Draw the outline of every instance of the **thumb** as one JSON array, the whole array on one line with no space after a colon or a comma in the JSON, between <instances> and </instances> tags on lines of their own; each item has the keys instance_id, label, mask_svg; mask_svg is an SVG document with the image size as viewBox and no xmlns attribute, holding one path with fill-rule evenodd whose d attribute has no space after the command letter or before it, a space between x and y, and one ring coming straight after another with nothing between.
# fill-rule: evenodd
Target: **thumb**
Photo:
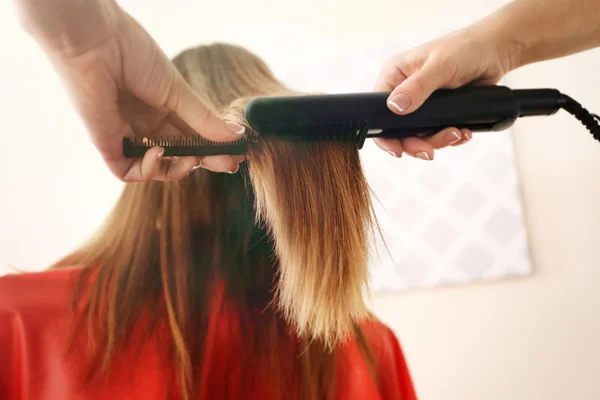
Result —
<instances>
[{"instance_id":1,"label":"thumb","mask_svg":"<svg viewBox=\"0 0 600 400\"><path fill-rule=\"evenodd\" d=\"M434 91L442 87L444 83L444 73L439 68L427 63L426 65L415 73L408 77L393 90L388 99L388 107L394 112L398 114L407 114L412 112L419 108Z\"/></svg>"},{"instance_id":2,"label":"thumb","mask_svg":"<svg viewBox=\"0 0 600 400\"><path fill-rule=\"evenodd\" d=\"M241 138L245 131L245 127L236 123L222 120L209 109L204 103L200 97L188 84L181 75L177 72L174 84L174 88L171 92L170 98L167 104L170 110L175 113L181 122L203 137L210 140L224 142L237 140Z\"/></svg>"}]
</instances>

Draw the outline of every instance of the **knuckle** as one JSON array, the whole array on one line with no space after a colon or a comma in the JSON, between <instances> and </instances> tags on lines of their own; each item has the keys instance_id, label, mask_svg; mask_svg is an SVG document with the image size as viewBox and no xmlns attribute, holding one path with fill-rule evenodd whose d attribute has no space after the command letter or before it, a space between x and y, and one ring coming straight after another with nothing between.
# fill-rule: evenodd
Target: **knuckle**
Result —
<instances>
[{"instance_id":1,"label":"knuckle","mask_svg":"<svg viewBox=\"0 0 600 400\"><path fill-rule=\"evenodd\" d=\"M382 69L383 72L389 73L395 71L396 67L396 57L394 57L387 59L384 63Z\"/></svg>"},{"instance_id":2,"label":"knuckle","mask_svg":"<svg viewBox=\"0 0 600 400\"><path fill-rule=\"evenodd\" d=\"M394 76L395 75L404 75L404 70L406 69L406 65L405 58L404 54L401 54L394 57L388 59L384 64L382 70L385 74Z\"/></svg>"},{"instance_id":3,"label":"knuckle","mask_svg":"<svg viewBox=\"0 0 600 400\"><path fill-rule=\"evenodd\" d=\"M181 103L181 99L182 87L178 79L172 79L168 92L166 103L166 107L170 109L176 111L180 109Z\"/></svg>"},{"instance_id":4,"label":"knuckle","mask_svg":"<svg viewBox=\"0 0 600 400\"><path fill-rule=\"evenodd\" d=\"M210 120L213 115L211 111L206 107L200 107L198 110L198 115L200 120L204 122L206 122Z\"/></svg>"},{"instance_id":5,"label":"knuckle","mask_svg":"<svg viewBox=\"0 0 600 400\"><path fill-rule=\"evenodd\" d=\"M404 56L399 63L399 65L404 71L408 73L412 73L416 71L421 68L424 62L422 55L418 53L411 53Z\"/></svg>"},{"instance_id":6,"label":"knuckle","mask_svg":"<svg viewBox=\"0 0 600 400\"><path fill-rule=\"evenodd\" d=\"M425 96L427 92L427 90L423 82L423 77L421 76L415 76L415 78L411 80L410 89L409 89L412 93L412 94L417 96L417 97L421 98Z\"/></svg>"}]
</instances>

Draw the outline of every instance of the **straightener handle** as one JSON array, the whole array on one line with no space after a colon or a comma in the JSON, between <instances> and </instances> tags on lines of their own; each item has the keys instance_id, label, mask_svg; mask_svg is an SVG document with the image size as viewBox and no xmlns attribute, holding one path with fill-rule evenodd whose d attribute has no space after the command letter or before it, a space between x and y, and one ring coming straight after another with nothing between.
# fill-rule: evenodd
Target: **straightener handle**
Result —
<instances>
[{"instance_id":1,"label":"straightener handle","mask_svg":"<svg viewBox=\"0 0 600 400\"><path fill-rule=\"evenodd\" d=\"M541 115L550 115L557 112L560 107L561 92L553 89L513 90L504 86L489 86L487 87L464 87L456 89L442 89L434 92L426 102L418 109L412 113L399 116L390 112L392 116L376 119L380 125L381 133L369 136L374 137L379 136L400 138L412 136L429 136L451 126L472 131L501 131L511 127L518 117Z\"/></svg>"}]
</instances>

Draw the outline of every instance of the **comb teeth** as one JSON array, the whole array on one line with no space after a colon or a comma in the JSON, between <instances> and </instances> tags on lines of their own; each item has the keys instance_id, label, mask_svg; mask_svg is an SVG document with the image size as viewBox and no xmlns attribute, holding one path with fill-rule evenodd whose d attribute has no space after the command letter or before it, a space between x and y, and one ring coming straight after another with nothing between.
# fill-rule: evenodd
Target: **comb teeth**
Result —
<instances>
[{"instance_id":1,"label":"comb teeth","mask_svg":"<svg viewBox=\"0 0 600 400\"><path fill-rule=\"evenodd\" d=\"M213 146L226 146L235 145L243 143L247 143L251 141L251 137L244 137L236 141L230 142L216 142L200 137L166 137L158 136L160 137L142 138L125 138L128 143L136 147L142 147L151 148L157 146L183 147L188 146L200 146L204 147Z\"/></svg>"},{"instance_id":2,"label":"comb teeth","mask_svg":"<svg viewBox=\"0 0 600 400\"><path fill-rule=\"evenodd\" d=\"M231 142L216 142L200 137L160 137L140 138L132 138L128 137L123 139L123 148L124 156L130 158L141 158L150 148L158 146L164 148L164 157L183 156L199 156L222 155L240 155L245 154L248 144L257 141L253 136L246 136L238 140Z\"/></svg>"}]
</instances>

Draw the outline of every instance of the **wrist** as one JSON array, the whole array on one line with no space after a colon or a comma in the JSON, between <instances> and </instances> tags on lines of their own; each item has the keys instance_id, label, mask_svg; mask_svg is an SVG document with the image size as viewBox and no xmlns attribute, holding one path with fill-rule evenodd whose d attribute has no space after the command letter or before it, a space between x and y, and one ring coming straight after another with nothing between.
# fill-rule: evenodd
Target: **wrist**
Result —
<instances>
[{"instance_id":1,"label":"wrist","mask_svg":"<svg viewBox=\"0 0 600 400\"><path fill-rule=\"evenodd\" d=\"M483 20L471 27L472 31L471 34L478 38L489 46L495 54L505 75L514 70L526 64L527 44L517 36L516 31L498 21Z\"/></svg>"},{"instance_id":2,"label":"wrist","mask_svg":"<svg viewBox=\"0 0 600 400\"><path fill-rule=\"evenodd\" d=\"M521 40L516 36L505 30L497 29L499 30L490 32L490 40L495 44L497 53L506 74L526 64L526 54L527 46L525 42Z\"/></svg>"},{"instance_id":3,"label":"wrist","mask_svg":"<svg viewBox=\"0 0 600 400\"><path fill-rule=\"evenodd\" d=\"M48 52L55 56L62 57L73 57L84 53L114 34L119 19L119 15L123 12L113 0L53 0L52 7L49 7L46 0L21 0L17 2L20 7L21 23L25 30Z\"/></svg>"}]
</instances>

